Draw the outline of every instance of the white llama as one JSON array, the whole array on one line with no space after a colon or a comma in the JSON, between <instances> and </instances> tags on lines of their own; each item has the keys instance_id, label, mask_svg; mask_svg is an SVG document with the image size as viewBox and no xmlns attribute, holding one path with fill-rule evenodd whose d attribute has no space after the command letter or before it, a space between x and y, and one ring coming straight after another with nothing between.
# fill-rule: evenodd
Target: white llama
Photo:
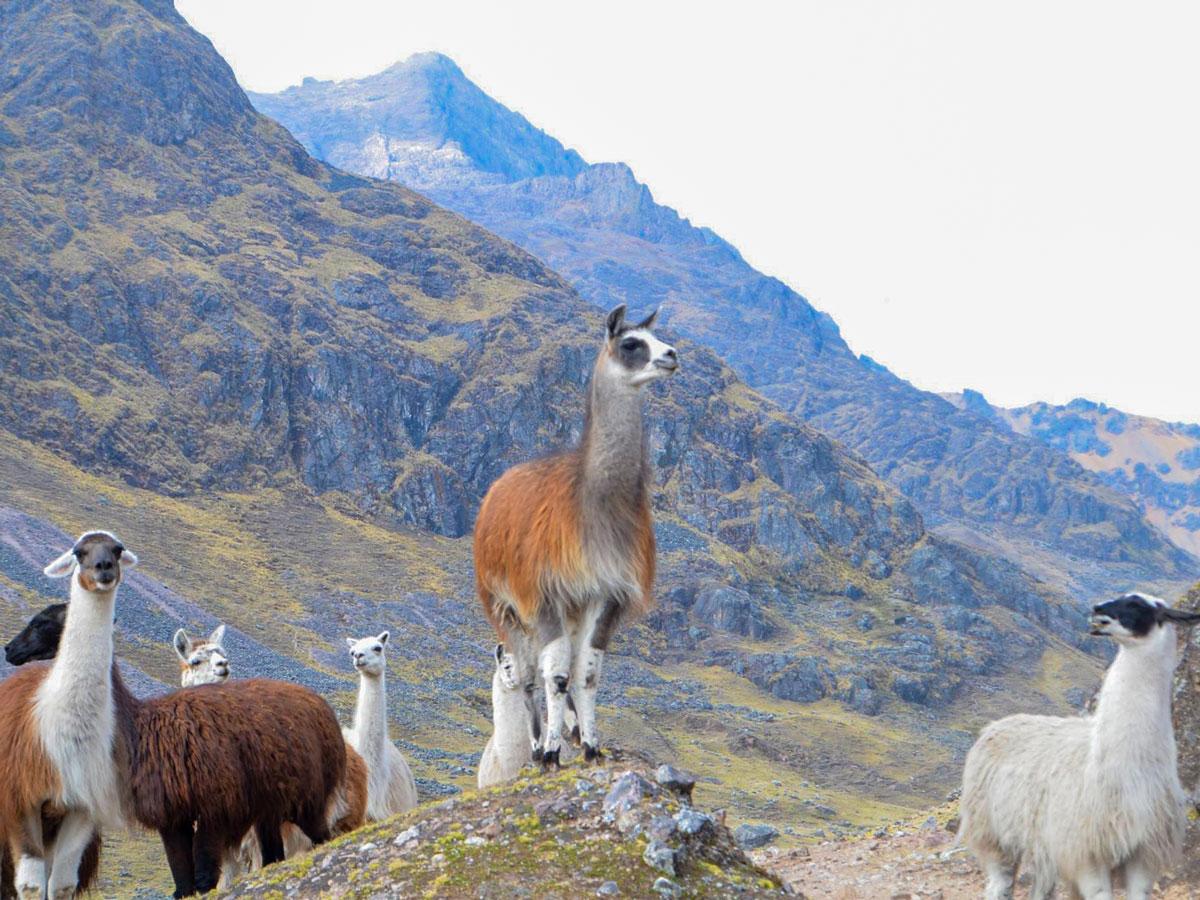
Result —
<instances>
[{"instance_id":1,"label":"white llama","mask_svg":"<svg viewBox=\"0 0 1200 900\"><path fill-rule=\"evenodd\" d=\"M346 638L350 656L360 679L358 695L352 729L342 729L347 742L363 757L368 771L367 820L377 821L413 808L418 804L415 782L405 758L388 738L386 682L386 661L384 649L390 634L385 631L377 636L357 640Z\"/></svg>"}]
</instances>

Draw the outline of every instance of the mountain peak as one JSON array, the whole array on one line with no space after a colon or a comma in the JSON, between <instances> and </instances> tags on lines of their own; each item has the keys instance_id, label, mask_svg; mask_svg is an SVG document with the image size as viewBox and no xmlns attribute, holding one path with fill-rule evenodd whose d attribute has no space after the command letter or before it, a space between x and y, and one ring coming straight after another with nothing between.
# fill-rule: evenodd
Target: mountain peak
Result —
<instances>
[{"instance_id":1,"label":"mountain peak","mask_svg":"<svg viewBox=\"0 0 1200 900\"><path fill-rule=\"evenodd\" d=\"M470 80L450 57L430 50L412 55L376 75L336 82L305 81L278 94L250 94L256 106L274 119L295 123L297 109L320 110L323 127L334 121L342 145L359 145L370 139L382 139L388 165L408 163L413 147L460 152L477 169L510 182L543 175L574 176L587 167L583 159L517 113L494 100ZM294 135L316 155L345 168L354 168L350 160L338 160L337 148L322 144L317 136L293 124ZM405 159L392 160L393 150Z\"/></svg>"}]
</instances>

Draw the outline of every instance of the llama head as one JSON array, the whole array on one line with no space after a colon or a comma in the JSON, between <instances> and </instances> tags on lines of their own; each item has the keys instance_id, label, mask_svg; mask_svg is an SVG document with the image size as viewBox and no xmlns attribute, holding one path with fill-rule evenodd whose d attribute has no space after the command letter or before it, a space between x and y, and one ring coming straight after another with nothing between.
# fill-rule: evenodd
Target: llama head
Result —
<instances>
[{"instance_id":1,"label":"llama head","mask_svg":"<svg viewBox=\"0 0 1200 900\"><path fill-rule=\"evenodd\" d=\"M520 687L515 656L506 649L503 643L497 643L495 650L496 674L503 688L510 691L516 690Z\"/></svg>"},{"instance_id":2,"label":"llama head","mask_svg":"<svg viewBox=\"0 0 1200 900\"><path fill-rule=\"evenodd\" d=\"M601 371L613 382L636 388L676 372L679 366L677 353L675 349L656 338L651 329L657 317L657 310L635 325L625 321L626 306L621 304L609 313L606 322L606 344L602 352L603 364Z\"/></svg>"},{"instance_id":3,"label":"llama head","mask_svg":"<svg viewBox=\"0 0 1200 900\"><path fill-rule=\"evenodd\" d=\"M44 574L53 578L66 577L74 573L81 587L89 593L109 594L115 590L121 579L124 569L137 565L137 557L125 548L115 536L106 531L93 531L82 534L72 547L44 569Z\"/></svg>"},{"instance_id":4,"label":"llama head","mask_svg":"<svg viewBox=\"0 0 1200 900\"><path fill-rule=\"evenodd\" d=\"M1094 606L1089 623L1089 633L1098 636L1109 636L1124 646L1135 646L1149 641L1161 634L1165 626L1174 623L1188 625L1200 623L1200 613L1192 613L1171 608L1163 599L1135 592Z\"/></svg>"},{"instance_id":5,"label":"llama head","mask_svg":"<svg viewBox=\"0 0 1200 900\"><path fill-rule=\"evenodd\" d=\"M377 677L383 674L386 668L386 662L384 649L389 638L389 631L383 631L379 635L360 639L346 638L350 657L355 668L360 674Z\"/></svg>"},{"instance_id":6,"label":"llama head","mask_svg":"<svg viewBox=\"0 0 1200 900\"><path fill-rule=\"evenodd\" d=\"M181 683L183 687L214 683L224 683L231 673L227 655L223 646L223 639L225 632L225 625L221 623L207 639L193 641L182 628L174 634L173 645L180 660L181 672Z\"/></svg>"},{"instance_id":7,"label":"llama head","mask_svg":"<svg viewBox=\"0 0 1200 900\"><path fill-rule=\"evenodd\" d=\"M10 665L19 666L32 661L53 659L56 655L64 628L67 611L67 603L56 603L48 606L33 617L23 630L5 646L5 659Z\"/></svg>"}]
</instances>

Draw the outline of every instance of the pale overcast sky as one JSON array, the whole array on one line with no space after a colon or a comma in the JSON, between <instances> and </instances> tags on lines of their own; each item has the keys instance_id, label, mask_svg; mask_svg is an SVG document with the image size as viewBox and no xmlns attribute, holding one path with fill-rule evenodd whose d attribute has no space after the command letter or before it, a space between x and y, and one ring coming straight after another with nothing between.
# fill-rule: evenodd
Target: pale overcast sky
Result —
<instances>
[{"instance_id":1,"label":"pale overcast sky","mask_svg":"<svg viewBox=\"0 0 1200 900\"><path fill-rule=\"evenodd\" d=\"M738 2L719 6L690 2L372 2L368 0L176 0L181 12L213 41L249 90L276 91L309 75L324 79L364 76L422 50L449 54L481 88L592 161L626 161L660 200L733 242L755 266L788 282L838 321L849 343L924 388L942 391L972 386L1003 405L1085 396L1158 417L1200 422L1200 117L1200 4L1068 2Z\"/></svg>"}]
</instances>

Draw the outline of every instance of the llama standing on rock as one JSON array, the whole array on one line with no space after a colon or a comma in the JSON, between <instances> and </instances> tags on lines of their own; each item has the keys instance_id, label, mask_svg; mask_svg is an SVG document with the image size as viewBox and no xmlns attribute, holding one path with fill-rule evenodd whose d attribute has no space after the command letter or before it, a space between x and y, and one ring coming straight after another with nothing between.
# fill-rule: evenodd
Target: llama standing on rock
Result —
<instances>
[{"instance_id":1,"label":"llama standing on rock","mask_svg":"<svg viewBox=\"0 0 1200 900\"><path fill-rule=\"evenodd\" d=\"M515 658L502 644L497 644L495 650L496 666L492 686L493 730L481 757L478 772L478 787L483 788L512 781L530 758L528 712L524 688L520 681Z\"/></svg>"},{"instance_id":2,"label":"llama standing on rock","mask_svg":"<svg viewBox=\"0 0 1200 900\"><path fill-rule=\"evenodd\" d=\"M0 684L0 785L0 837L8 841L15 860L15 887L22 900L61 900L75 895L81 860L100 827L124 827L129 807L123 776L128 746L122 741L111 675L113 660L113 624L116 593L124 569L136 564L136 559L111 533L96 531L83 534L70 549L44 570L49 577L71 577L70 597L59 654L53 665L20 671ZM43 810L62 811L53 845L48 847L43 827Z\"/></svg>"},{"instance_id":3,"label":"llama standing on rock","mask_svg":"<svg viewBox=\"0 0 1200 900\"><path fill-rule=\"evenodd\" d=\"M568 689L576 708L585 758L594 761L600 754L595 718L595 702L604 654L619 623L642 614L651 606L655 563L655 545L649 499L650 474L643 422L643 387L678 370L677 352L650 333L655 314L634 326L626 323L623 304L608 314L605 340L593 368L582 440L576 449L512 467L491 486L480 507L473 539L477 591L485 613L503 643L513 651L529 694L531 739L546 768L558 766ZM547 721L543 749L539 747L538 716L531 698L537 672L546 695Z\"/></svg>"},{"instance_id":4,"label":"llama standing on rock","mask_svg":"<svg viewBox=\"0 0 1200 900\"><path fill-rule=\"evenodd\" d=\"M206 640L193 641L182 627L174 634L173 645L180 660L181 676L181 685L185 687L203 684L222 683L228 679L230 672L229 661L223 645L226 625L220 624Z\"/></svg>"},{"instance_id":5,"label":"llama standing on rock","mask_svg":"<svg viewBox=\"0 0 1200 900\"><path fill-rule=\"evenodd\" d=\"M343 730L346 742L362 756L368 772L367 820L378 821L417 806L416 785L408 765L401 753L389 739L387 721L386 670L385 647L390 634L385 631L377 636L357 640L346 638L352 662L359 675L360 683L352 728Z\"/></svg>"},{"instance_id":6,"label":"llama standing on rock","mask_svg":"<svg viewBox=\"0 0 1200 900\"><path fill-rule=\"evenodd\" d=\"M979 859L987 874L987 900L1010 900L1018 867L1025 864L1034 878L1030 898L1049 900L1061 878L1077 898L1111 900L1114 875L1123 874L1129 900L1147 899L1156 878L1170 866L1179 853L1185 825L1185 795L1179 780L1171 710L1172 676L1177 660L1176 623L1195 624L1200 615L1172 609L1161 600L1138 593L1094 606L1090 634L1111 636L1119 645L1117 656L1105 675L1094 714L1088 717L1010 716L987 725L968 754L963 779L959 838Z\"/></svg>"}]
</instances>

